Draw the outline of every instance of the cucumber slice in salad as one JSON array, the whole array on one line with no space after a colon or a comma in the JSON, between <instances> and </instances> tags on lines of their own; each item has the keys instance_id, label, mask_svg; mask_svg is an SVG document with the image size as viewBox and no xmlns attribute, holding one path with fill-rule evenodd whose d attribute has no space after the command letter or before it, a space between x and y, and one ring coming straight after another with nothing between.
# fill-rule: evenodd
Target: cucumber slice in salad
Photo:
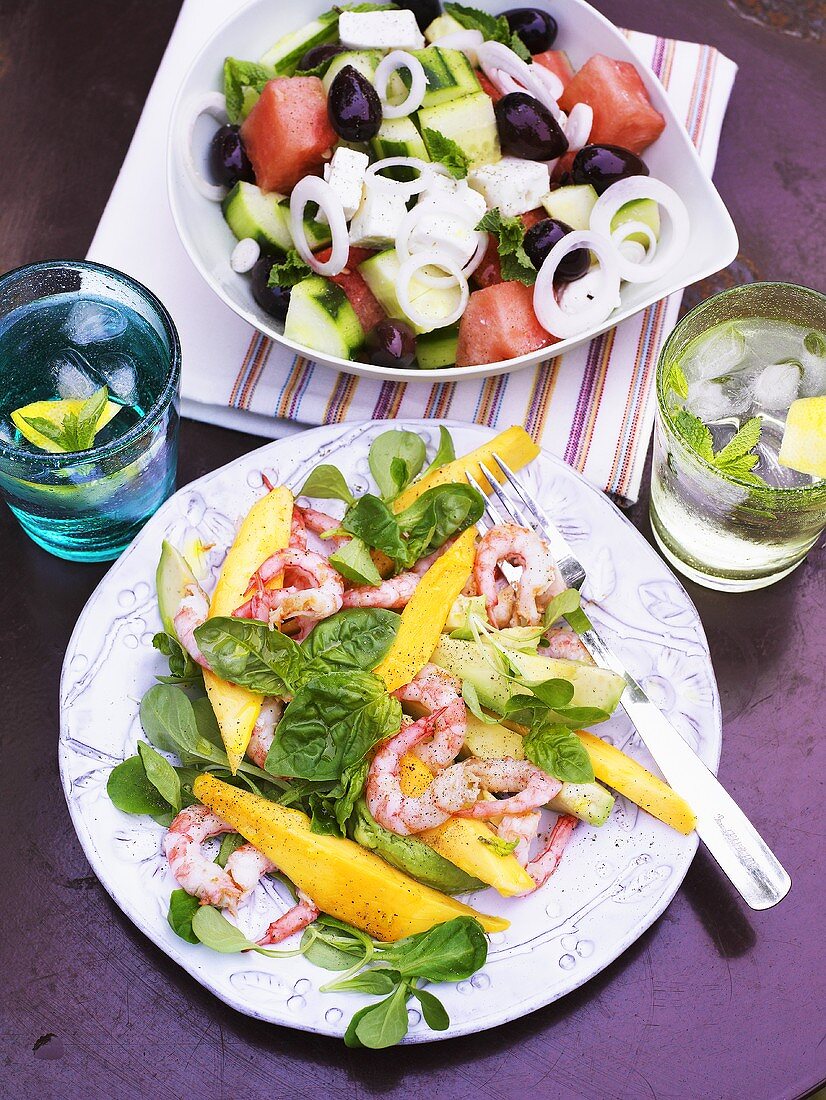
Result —
<instances>
[{"instance_id":1,"label":"cucumber slice in salad","mask_svg":"<svg viewBox=\"0 0 826 1100\"><path fill-rule=\"evenodd\" d=\"M446 14L442 14L432 21L427 27L424 32L425 38L429 43L434 43L439 39L448 35L462 31L465 29L453 16Z\"/></svg>"},{"instance_id":2,"label":"cucumber slice in salad","mask_svg":"<svg viewBox=\"0 0 826 1100\"><path fill-rule=\"evenodd\" d=\"M482 91L481 86L472 67L464 54L456 50L431 46L425 49L412 51L412 56L418 59L423 67L427 81L427 88L422 103L422 108L429 108ZM401 77L409 88L410 74L405 70L401 70Z\"/></svg>"},{"instance_id":3,"label":"cucumber slice in salad","mask_svg":"<svg viewBox=\"0 0 826 1100\"><path fill-rule=\"evenodd\" d=\"M260 64L272 71L275 76L288 76L293 74L303 56L310 48L332 42L338 37L338 11L331 11L303 27L280 38L260 59Z\"/></svg>"},{"instance_id":4,"label":"cucumber slice in salad","mask_svg":"<svg viewBox=\"0 0 826 1100\"><path fill-rule=\"evenodd\" d=\"M453 140L469 159L471 168L498 162L502 157L495 114L492 101L486 93L479 91L435 106L421 109L418 113L418 122L421 129L432 129Z\"/></svg>"},{"instance_id":5,"label":"cucumber slice in salad","mask_svg":"<svg viewBox=\"0 0 826 1100\"><path fill-rule=\"evenodd\" d=\"M253 238L265 249L286 253L293 245L289 221L289 207L282 195L275 193L265 193L255 185L240 180L232 189L223 201L222 208L227 223L238 239Z\"/></svg>"},{"instance_id":6,"label":"cucumber slice in salad","mask_svg":"<svg viewBox=\"0 0 826 1100\"><path fill-rule=\"evenodd\" d=\"M550 217L563 222L575 230L585 230L589 228L591 213L598 197L594 188L590 185L569 185L558 188L542 198L542 204Z\"/></svg>"},{"instance_id":7,"label":"cucumber slice in salad","mask_svg":"<svg viewBox=\"0 0 826 1100\"><path fill-rule=\"evenodd\" d=\"M284 332L285 337L316 351L346 359L351 358L364 341L365 335L357 316L343 290L334 283L320 276L310 276L292 288Z\"/></svg>"},{"instance_id":8,"label":"cucumber slice in salad","mask_svg":"<svg viewBox=\"0 0 826 1100\"><path fill-rule=\"evenodd\" d=\"M424 370L437 369L455 365L458 342L458 325L447 328L434 330L433 332L419 336L416 341L416 355L419 368Z\"/></svg>"},{"instance_id":9,"label":"cucumber slice in salad","mask_svg":"<svg viewBox=\"0 0 826 1100\"><path fill-rule=\"evenodd\" d=\"M429 163L430 159L421 135L412 120L408 117L385 119L376 135L371 141L371 148L377 160L393 157L415 157ZM387 177L405 181L414 177L415 173L412 169L398 168L388 170Z\"/></svg>"},{"instance_id":10,"label":"cucumber slice in salad","mask_svg":"<svg viewBox=\"0 0 826 1100\"><path fill-rule=\"evenodd\" d=\"M340 71L347 65L351 66L372 83L376 70L384 55L381 50L357 50L347 51L337 55L333 58L322 80L325 91L328 92L333 81Z\"/></svg>"},{"instance_id":11,"label":"cucumber slice in salad","mask_svg":"<svg viewBox=\"0 0 826 1100\"><path fill-rule=\"evenodd\" d=\"M434 325L416 326L402 309L398 299L396 289L400 264L396 251L389 249L368 258L357 269L372 292L389 316L405 322L419 336L432 330ZM434 321L450 312L454 308L456 300L456 290L450 288L443 290L429 287L413 278L410 298L420 312L433 317Z\"/></svg>"}]
</instances>

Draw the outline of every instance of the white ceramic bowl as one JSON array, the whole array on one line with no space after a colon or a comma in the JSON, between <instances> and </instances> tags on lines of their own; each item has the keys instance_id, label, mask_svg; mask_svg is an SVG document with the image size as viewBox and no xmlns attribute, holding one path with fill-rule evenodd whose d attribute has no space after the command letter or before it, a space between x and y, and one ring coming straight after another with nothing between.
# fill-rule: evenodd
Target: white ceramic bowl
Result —
<instances>
[{"instance_id":1,"label":"white ceramic bowl","mask_svg":"<svg viewBox=\"0 0 826 1100\"><path fill-rule=\"evenodd\" d=\"M692 233L685 254L667 275L651 284L623 284L622 303L609 320L578 337L512 360L497 363L428 371L383 368L321 354L283 337L283 326L258 308L251 296L248 276L236 274L229 265L235 238L222 217L219 205L201 196L192 180L185 155L188 127L194 104L208 91L222 90L222 68L225 56L256 60L283 34L304 25L330 6L327 0L292 0L288 3L254 0L221 26L195 60L185 78L173 108L168 147L168 187L173 218L189 256L211 288L229 307L259 330L296 352L340 371L383 379L432 382L494 375L527 367L577 347L655 302L727 266L737 254L738 242L734 225L716 189L702 167L693 144L675 114L660 82L639 60L615 26L583 0L531 0L554 15L560 27L555 47L567 52L576 70L595 52L634 63L640 73L654 106L664 115L667 124L662 136L643 154L652 174L675 189L688 207ZM196 152L205 158L213 128L204 121L195 133ZM497 14L509 6L504 0L474 0L474 5Z\"/></svg>"}]
</instances>

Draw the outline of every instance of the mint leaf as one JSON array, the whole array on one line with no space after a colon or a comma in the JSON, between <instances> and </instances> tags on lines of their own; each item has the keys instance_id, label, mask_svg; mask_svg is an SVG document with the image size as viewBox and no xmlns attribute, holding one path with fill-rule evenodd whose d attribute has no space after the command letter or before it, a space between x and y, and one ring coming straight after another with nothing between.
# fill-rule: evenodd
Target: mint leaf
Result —
<instances>
[{"instance_id":1,"label":"mint leaf","mask_svg":"<svg viewBox=\"0 0 826 1100\"><path fill-rule=\"evenodd\" d=\"M759 476L752 472L753 466L758 462L758 455L745 455L732 459L725 464L717 463L718 467L724 474L752 485L765 486L765 481Z\"/></svg>"},{"instance_id":2,"label":"mint leaf","mask_svg":"<svg viewBox=\"0 0 826 1100\"><path fill-rule=\"evenodd\" d=\"M826 339L818 332L813 331L808 333L804 339L804 348L811 354L820 357L826 356Z\"/></svg>"},{"instance_id":3,"label":"mint leaf","mask_svg":"<svg viewBox=\"0 0 826 1100\"><path fill-rule=\"evenodd\" d=\"M382 578L371 557L366 543L358 537L351 537L340 549L330 555L329 562L341 575L354 584L376 586L382 584Z\"/></svg>"},{"instance_id":4,"label":"mint leaf","mask_svg":"<svg viewBox=\"0 0 826 1100\"><path fill-rule=\"evenodd\" d=\"M722 467L734 460L743 457L754 448L759 441L762 429L762 419L759 415L746 421L735 435L723 449L714 456L715 464ZM757 456L750 456L754 460L751 465L756 464Z\"/></svg>"},{"instance_id":5,"label":"mint leaf","mask_svg":"<svg viewBox=\"0 0 826 1100\"><path fill-rule=\"evenodd\" d=\"M677 364L672 366L670 373L670 387L678 397L684 400L688 397L688 383L683 369Z\"/></svg>"},{"instance_id":6,"label":"mint leaf","mask_svg":"<svg viewBox=\"0 0 826 1100\"><path fill-rule=\"evenodd\" d=\"M424 128L421 133L431 162L441 162L455 179L464 179L467 175L470 164L470 160L457 143L436 130Z\"/></svg>"},{"instance_id":7,"label":"mint leaf","mask_svg":"<svg viewBox=\"0 0 826 1100\"><path fill-rule=\"evenodd\" d=\"M293 249L288 252L283 260L273 265L268 278L268 286L273 287L291 288L306 278L312 276L313 272L300 256L297 251Z\"/></svg>"},{"instance_id":8,"label":"mint leaf","mask_svg":"<svg viewBox=\"0 0 826 1100\"><path fill-rule=\"evenodd\" d=\"M712 438L709 430L701 420L683 408L679 408L674 415L674 425L677 432L692 450L696 451L706 461L713 463L714 459Z\"/></svg>"},{"instance_id":9,"label":"mint leaf","mask_svg":"<svg viewBox=\"0 0 826 1100\"><path fill-rule=\"evenodd\" d=\"M524 249L525 228L519 217L503 217L498 206L484 215L476 227L477 231L484 231L496 236L502 276L505 281L519 281L529 286L535 284L537 272Z\"/></svg>"},{"instance_id":10,"label":"mint leaf","mask_svg":"<svg viewBox=\"0 0 826 1100\"><path fill-rule=\"evenodd\" d=\"M99 422L105 410L108 399L108 388L103 386L90 396L81 407L77 415L77 425L76 450L82 450L89 449L93 444Z\"/></svg>"},{"instance_id":11,"label":"mint leaf","mask_svg":"<svg viewBox=\"0 0 826 1100\"><path fill-rule=\"evenodd\" d=\"M259 95L272 75L266 68L254 62L240 60L232 57L226 57L224 64L223 76L227 115L231 123L236 124L241 121L246 88L250 88Z\"/></svg>"},{"instance_id":12,"label":"mint leaf","mask_svg":"<svg viewBox=\"0 0 826 1100\"><path fill-rule=\"evenodd\" d=\"M65 450L69 450L74 449L67 445L67 439L64 427L65 420L59 424L44 418L38 417L22 417L25 423L44 436Z\"/></svg>"},{"instance_id":13,"label":"mint leaf","mask_svg":"<svg viewBox=\"0 0 826 1100\"><path fill-rule=\"evenodd\" d=\"M487 12L456 3L444 3L444 10L465 28L480 30L486 40L498 41L512 49L523 60L530 63L531 55L519 36L511 32L507 19L503 16L494 16Z\"/></svg>"}]
</instances>

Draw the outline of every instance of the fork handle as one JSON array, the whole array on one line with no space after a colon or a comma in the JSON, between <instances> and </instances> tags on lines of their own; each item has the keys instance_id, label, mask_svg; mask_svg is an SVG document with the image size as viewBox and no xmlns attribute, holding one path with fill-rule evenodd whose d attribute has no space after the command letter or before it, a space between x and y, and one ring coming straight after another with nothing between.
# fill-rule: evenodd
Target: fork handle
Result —
<instances>
[{"instance_id":1,"label":"fork handle","mask_svg":"<svg viewBox=\"0 0 826 1100\"><path fill-rule=\"evenodd\" d=\"M697 832L718 864L751 908L761 910L775 906L791 888L791 878L743 812L707 767L594 631L588 630L580 637L596 661L622 676L627 685L620 701L669 784L689 803L697 818Z\"/></svg>"}]
</instances>

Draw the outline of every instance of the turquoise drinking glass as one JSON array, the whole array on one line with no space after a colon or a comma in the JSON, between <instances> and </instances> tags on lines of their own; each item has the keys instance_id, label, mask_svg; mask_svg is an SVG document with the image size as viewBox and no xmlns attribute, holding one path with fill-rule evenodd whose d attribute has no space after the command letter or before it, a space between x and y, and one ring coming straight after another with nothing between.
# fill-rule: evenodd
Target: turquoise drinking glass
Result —
<instances>
[{"instance_id":1,"label":"turquoise drinking glass","mask_svg":"<svg viewBox=\"0 0 826 1100\"><path fill-rule=\"evenodd\" d=\"M59 557L83 562L115 559L174 489L177 460L181 353L179 337L169 313L155 295L131 277L103 265L80 261L51 261L18 268L0 277L0 492L24 530L40 546ZM106 384L111 399L122 408L97 435L89 450L51 453L35 447L22 437L10 417L11 412L32 402L87 395Z\"/></svg>"}]
</instances>

